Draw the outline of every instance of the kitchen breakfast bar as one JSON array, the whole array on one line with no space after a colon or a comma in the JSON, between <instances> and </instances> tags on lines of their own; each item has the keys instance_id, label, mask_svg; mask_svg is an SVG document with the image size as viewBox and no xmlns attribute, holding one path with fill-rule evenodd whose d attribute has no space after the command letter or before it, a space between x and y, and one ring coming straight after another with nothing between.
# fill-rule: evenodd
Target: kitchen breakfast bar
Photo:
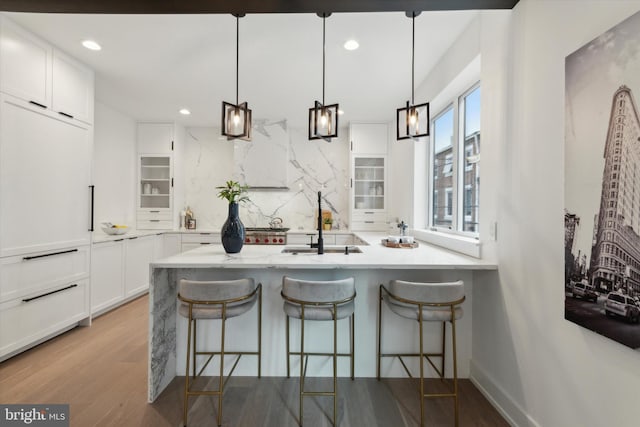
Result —
<instances>
[{"instance_id":1,"label":"kitchen breakfast bar","mask_svg":"<svg viewBox=\"0 0 640 427\"><path fill-rule=\"evenodd\" d=\"M148 401L153 402L176 376L184 376L186 350L187 320L177 314L177 284L180 279L201 280L225 280L251 278L262 285L262 376L286 376L285 317L282 298L280 294L283 276L309 280L333 280L354 277L357 295L355 299L355 377L372 377L376 376L376 335L379 285L394 279L425 282L464 280L467 299L463 305L464 315L458 322L458 346L459 378L468 377L471 348L473 271L498 269L495 263L466 256L421 242L418 248L388 248L380 244L382 236L377 233L358 233L358 237L367 242L368 246L358 246L361 252L316 254L302 252L282 253L284 246L246 246L238 254L227 254L221 245L208 245L151 263L151 284L149 294L149 350ZM225 347L228 351L254 351L257 347L257 305L244 315L228 319ZM418 324L399 317L383 314L383 351L388 347L417 350ZM305 349L324 352L332 346L332 322L306 322L305 327ZM207 321L197 328L198 347L218 348L220 321ZM307 376L331 376L332 365L330 357L314 357L309 359ZM238 363L234 375L257 376L256 356L246 355ZM387 377L406 376L397 359L386 359L382 365L382 375ZM349 321L345 319L338 323L338 351L346 350L349 345L349 331L339 323ZM425 331L426 349L431 343L437 346L441 339L440 327ZM291 320L291 348L299 348L299 321ZM338 376L349 376L349 362L338 360ZM214 359L206 369L203 375L215 375L219 366ZM299 371L299 357L291 356L292 374ZM225 375L236 358L229 355L229 362L225 357ZM418 369L416 364L406 363L410 369Z\"/></svg>"}]
</instances>

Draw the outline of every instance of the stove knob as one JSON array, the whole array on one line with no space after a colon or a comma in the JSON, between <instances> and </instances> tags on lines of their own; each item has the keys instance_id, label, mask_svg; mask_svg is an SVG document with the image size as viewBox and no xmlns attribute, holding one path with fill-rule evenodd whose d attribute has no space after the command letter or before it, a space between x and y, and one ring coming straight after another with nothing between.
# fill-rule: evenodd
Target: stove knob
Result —
<instances>
[{"instance_id":1,"label":"stove knob","mask_svg":"<svg viewBox=\"0 0 640 427\"><path fill-rule=\"evenodd\" d=\"M283 239L281 237L278 241L279 243L283 243Z\"/></svg>"},{"instance_id":2,"label":"stove knob","mask_svg":"<svg viewBox=\"0 0 640 427\"><path fill-rule=\"evenodd\" d=\"M277 239L275 238L273 238L272 242L275 243L277 243Z\"/></svg>"},{"instance_id":3,"label":"stove knob","mask_svg":"<svg viewBox=\"0 0 640 427\"><path fill-rule=\"evenodd\" d=\"M255 240L255 243L259 243L260 241L259 237L258 239L257 237Z\"/></svg>"},{"instance_id":4,"label":"stove knob","mask_svg":"<svg viewBox=\"0 0 640 427\"><path fill-rule=\"evenodd\" d=\"M250 243L251 240L248 236L245 240L246 243Z\"/></svg>"}]
</instances>

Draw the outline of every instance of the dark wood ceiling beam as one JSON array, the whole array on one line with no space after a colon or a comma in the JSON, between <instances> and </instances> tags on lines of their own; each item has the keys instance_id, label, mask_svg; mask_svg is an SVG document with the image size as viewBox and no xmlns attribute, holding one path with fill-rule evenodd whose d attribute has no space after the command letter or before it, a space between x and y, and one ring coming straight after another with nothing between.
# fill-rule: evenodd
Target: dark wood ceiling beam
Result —
<instances>
[{"instance_id":1,"label":"dark wood ceiling beam","mask_svg":"<svg viewBox=\"0 0 640 427\"><path fill-rule=\"evenodd\" d=\"M232 0L69 0L0 0L0 10L18 12L86 13L159 14L185 14L208 13L220 14L231 13L297 13L338 12L373 12L447 10L502 9L512 9L519 0Z\"/></svg>"}]
</instances>

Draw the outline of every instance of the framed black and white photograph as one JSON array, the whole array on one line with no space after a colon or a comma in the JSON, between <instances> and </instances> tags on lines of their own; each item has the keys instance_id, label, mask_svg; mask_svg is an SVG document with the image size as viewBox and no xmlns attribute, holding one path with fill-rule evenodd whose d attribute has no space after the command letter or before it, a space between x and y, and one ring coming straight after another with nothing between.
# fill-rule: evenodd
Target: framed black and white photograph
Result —
<instances>
[{"instance_id":1,"label":"framed black and white photograph","mask_svg":"<svg viewBox=\"0 0 640 427\"><path fill-rule=\"evenodd\" d=\"M640 112L636 97L640 96L640 13L636 13L566 57L565 66L565 261L565 319L635 349L640 349Z\"/></svg>"}]
</instances>

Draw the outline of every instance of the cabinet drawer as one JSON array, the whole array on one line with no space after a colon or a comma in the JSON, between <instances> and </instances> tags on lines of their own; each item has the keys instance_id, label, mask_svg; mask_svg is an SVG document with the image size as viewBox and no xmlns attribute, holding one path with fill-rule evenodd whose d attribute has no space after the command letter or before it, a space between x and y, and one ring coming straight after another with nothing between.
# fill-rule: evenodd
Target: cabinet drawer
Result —
<instances>
[{"instance_id":1,"label":"cabinet drawer","mask_svg":"<svg viewBox=\"0 0 640 427\"><path fill-rule=\"evenodd\" d=\"M137 228L141 230L169 230L173 228L173 225L171 220L148 219L150 220L141 220L137 221Z\"/></svg>"},{"instance_id":2,"label":"cabinet drawer","mask_svg":"<svg viewBox=\"0 0 640 427\"><path fill-rule=\"evenodd\" d=\"M221 243L221 237L220 233L182 233L182 244L189 243Z\"/></svg>"},{"instance_id":3,"label":"cabinet drawer","mask_svg":"<svg viewBox=\"0 0 640 427\"><path fill-rule=\"evenodd\" d=\"M11 300L19 297L86 277L89 273L89 245L76 248L63 249L4 258L0 259L0 302Z\"/></svg>"},{"instance_id":4,"label":"cabinet drawer","mask_svg":"<svg viewBox=\"0 0 640 427\"><path fill-rule=\"evenodd\" d=\"M353 211L351 219L353 223L357 221L361 222L368 221L382 222L386 222L386 212L382 211L373 211L375 210L368 211Z\"/></svg>"},{"instance_id":5,"label":"cabinet drawer","mask_svg":"<svg viewBox=\"0 0 640 427\"><path fill-rule=\"evenodd\" d=\"M88 280L84 279L28 295L24 299L33 298L25 302L22 298L14 299L0 304L0 357L26 346L65 328L89 316L89 297Z\"/></svg>"},{"instance_id":6,"label":"cabinet drawer","mask_svg":"<svg viewBox=\"0 0 640 427\"><path fill-rule=\"evenodd\" d=\"M172 214L170 210L165 210L159 209L155 210L151 209L149 210L138 210L137 217L138 221L145 220L172 220Z\"/></svg>"}]
</instances>

